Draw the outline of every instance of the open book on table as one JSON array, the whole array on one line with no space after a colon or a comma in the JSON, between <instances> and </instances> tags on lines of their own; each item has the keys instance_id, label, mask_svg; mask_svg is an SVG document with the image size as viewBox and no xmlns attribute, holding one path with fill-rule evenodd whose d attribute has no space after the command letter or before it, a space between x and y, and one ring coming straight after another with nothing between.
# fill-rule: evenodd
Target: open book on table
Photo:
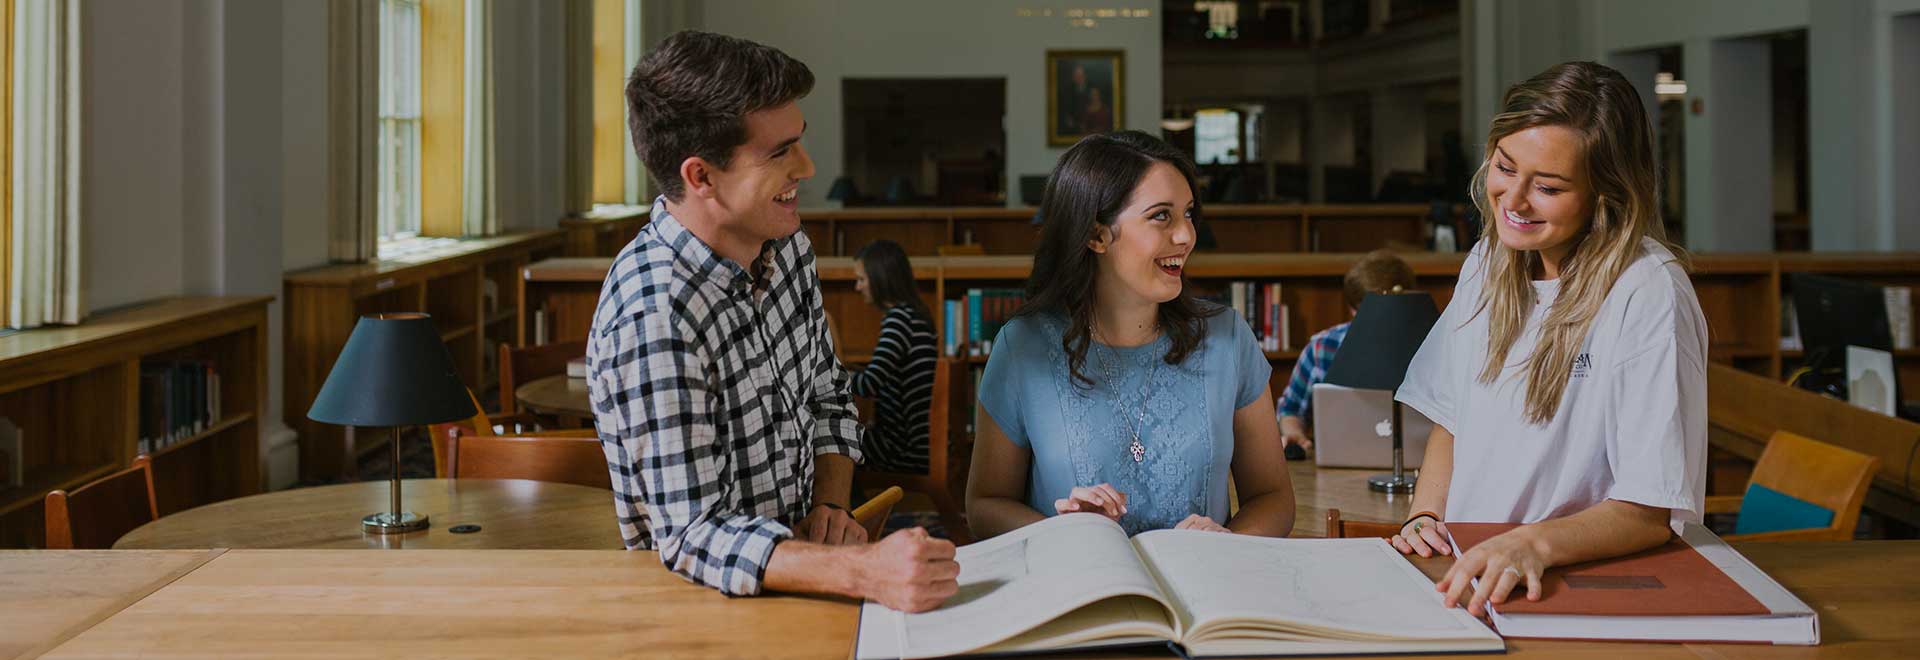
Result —
<instances>
[{"instance_id":1,"label":"open book on table","mask_svg":"<svg viewBox=\"0 0 1920 660\"><path fill-rule=\"evenodd\" d=\"M1502 652L1503 640L1463 610L1444 608L1433 583L1381 539L1270 539L1212 532L1161 530L1129 538L1120 526L1096 514L1070 514L1051 518L1005 535L959 548L959 592L936 611L907 615L872 602L864 603L855 655L857 659L1007 654L1165 643L1189 657L1423 652Z\"/></svg>"}]
</instances>

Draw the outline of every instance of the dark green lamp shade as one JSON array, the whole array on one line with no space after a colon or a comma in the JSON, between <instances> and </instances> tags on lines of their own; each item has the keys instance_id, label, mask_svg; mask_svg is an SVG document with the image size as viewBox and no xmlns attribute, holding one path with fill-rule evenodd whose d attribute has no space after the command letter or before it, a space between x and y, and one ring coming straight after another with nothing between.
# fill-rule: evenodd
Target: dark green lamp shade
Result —
<instances>
[{"instance_id":1,"label":"dark green lamp shade","mask_svg":"<svg viewBox=\"0 0 1920 660\"><path fill-rule=\"evenodd\" d=\"M1346 387L1379 390L1397 390L1413 357L1438 319L1439 313L1431 296L1423 292L1407 293L1370 293L1364 298L1326 375L1325 382Z\"/></svg>"},{"instance_id":2,"label":"dark green lamp shade","mask_svg":"<svg viewBox=\"0 0 1920 660\"><path fill-rule=\"evenodd\" d=\"M426 313L364 315L358 322L309 411L308 418L324 423L347 426L385 427L436 424L470 418L478 412L458 374L437 327Z\"/></svg>"}]
</instances>

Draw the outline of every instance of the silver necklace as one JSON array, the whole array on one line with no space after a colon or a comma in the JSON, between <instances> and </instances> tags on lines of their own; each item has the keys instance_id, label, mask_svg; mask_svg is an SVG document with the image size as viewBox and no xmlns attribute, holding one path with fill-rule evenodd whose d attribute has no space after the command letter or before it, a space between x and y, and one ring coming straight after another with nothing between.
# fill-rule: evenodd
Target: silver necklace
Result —
<instances>
[{"instance_id":1,"label":"silver necklace","mask_svg":"<svg viewBox=\"0 0 1920 660\"><path fill-rule=\"evenodd\" d=\"M1145 460L1146 450L1140 439L1148 402L1151 396L1153 380L1159 369L1160 360L1156 360L1153 368L1142 383L1140 409L1134 419L1130 429L1131 440L1126 451L1137 465ZM1118 361L1118 353L1110 346L1099 342L1097 330L1090 325L1090 334L1094 336L1094 341L1107 349L1108 359L1102 362L1103 372L1112 391L1114 409L1124 420L1126 416L1121 406L1121 399L1119 391L1119 382L1115 373L1114 363Z\"/></svg>"}]
</instances>

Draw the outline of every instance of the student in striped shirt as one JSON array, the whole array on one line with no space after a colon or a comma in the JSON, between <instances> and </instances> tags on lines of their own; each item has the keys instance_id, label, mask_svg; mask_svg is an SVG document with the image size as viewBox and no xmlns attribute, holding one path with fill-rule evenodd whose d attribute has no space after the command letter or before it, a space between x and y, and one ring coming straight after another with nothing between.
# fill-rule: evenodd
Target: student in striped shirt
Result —
<instances>
[{"instance_id":1,"label":"student in striped shirt","mask_svg":"<svg viewBox=\"0 0 1920 660\"><path fill-rule=\"evenodd\" d=\"M869 366L853 375L850 389L854 395L875 400L875 421L867 430L864 443L865 467L882 471L924 474L928 471L929 412L938 354L930 315L917 290L909 259L899 244L883 239L862 247L855 255L856 288L867 302L886 312Z\"/></svg>"}]
</instances>

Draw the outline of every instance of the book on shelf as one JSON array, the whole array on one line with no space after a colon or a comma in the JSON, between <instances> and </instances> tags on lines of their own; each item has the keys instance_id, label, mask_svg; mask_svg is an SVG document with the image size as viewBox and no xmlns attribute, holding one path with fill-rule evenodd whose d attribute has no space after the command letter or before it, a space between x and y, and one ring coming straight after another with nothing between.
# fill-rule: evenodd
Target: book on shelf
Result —
<instances>
[{"instance_id":1,"label":"book on shelf","mask_svg":"<svg viewBox=\"0 0 1920 660\"><path fill-rule=\"evenodd\" d=\"M963 299L945 301L944 353L949 356L983 356L990 353L993 339L1024 303L1024 291L1017 289L989 289L975 288L967 290Z\"/></svg>"},{"instance_id":2,"label":"book on shelf","mask_svg":"<svg viewBox=\"0 0 1920 660\"><path fill-rule=\"evenodd\" d=\"M142 453L156 452L208 429L222 420L221 377L212 362L196 360L143 362L140 369L139 422L138 450Z\"/></svg>"},{"instance_id":3,"label":"book on shelf","mask_svg":"<svg viewBox=\"0 0 1920 660\"><path fill-rule=\"evenodd\" d=\"M1506 637L1671 642L1735 642L1812 645L1820 643L1818 618L1808 606L1701 525L1687 522L1680 533L1661 546L1623 557L1549 569L1542 580L1545 593L1538 602L1521 597L1488 608L1495 628ZM1517 524L1449 523L1450 542L1462 553Z\"/></svg>"},{"instance_id":4,"label":"book on shelf","mask_svg":"<svg viewBox=\"0 0 1920 660\"><path fill-rule=\"evenodd\" d=\"M1167 646L1188 658L1211 657L1380 653L1501 652L1503 640L1460 608L1446 608L1431 582L1382 539L1276 539L1187 530L1160 530L1129 537L1119 525L1096 514L1069 514L1050 518L1009 533L957 549L960 590L937 610L909 615L872 602L863 603L855 651L856 659L1036 653L1132 646Z\"/></svg>"},{"instance_id":5,"label":"book on shelf","mask_svg":"<svg viewBox=\"0 0 1920 660\"><path fill-rule=\"evenodd\" d=\"M1231 309L1247 323L1262 351L1271 352L1291 349L1287 307L1284 303L1282 285L1277 282L1234 281L1230 283L1224 297L1213 297L1209 299Z\"/></svg>"}]
</instances>

